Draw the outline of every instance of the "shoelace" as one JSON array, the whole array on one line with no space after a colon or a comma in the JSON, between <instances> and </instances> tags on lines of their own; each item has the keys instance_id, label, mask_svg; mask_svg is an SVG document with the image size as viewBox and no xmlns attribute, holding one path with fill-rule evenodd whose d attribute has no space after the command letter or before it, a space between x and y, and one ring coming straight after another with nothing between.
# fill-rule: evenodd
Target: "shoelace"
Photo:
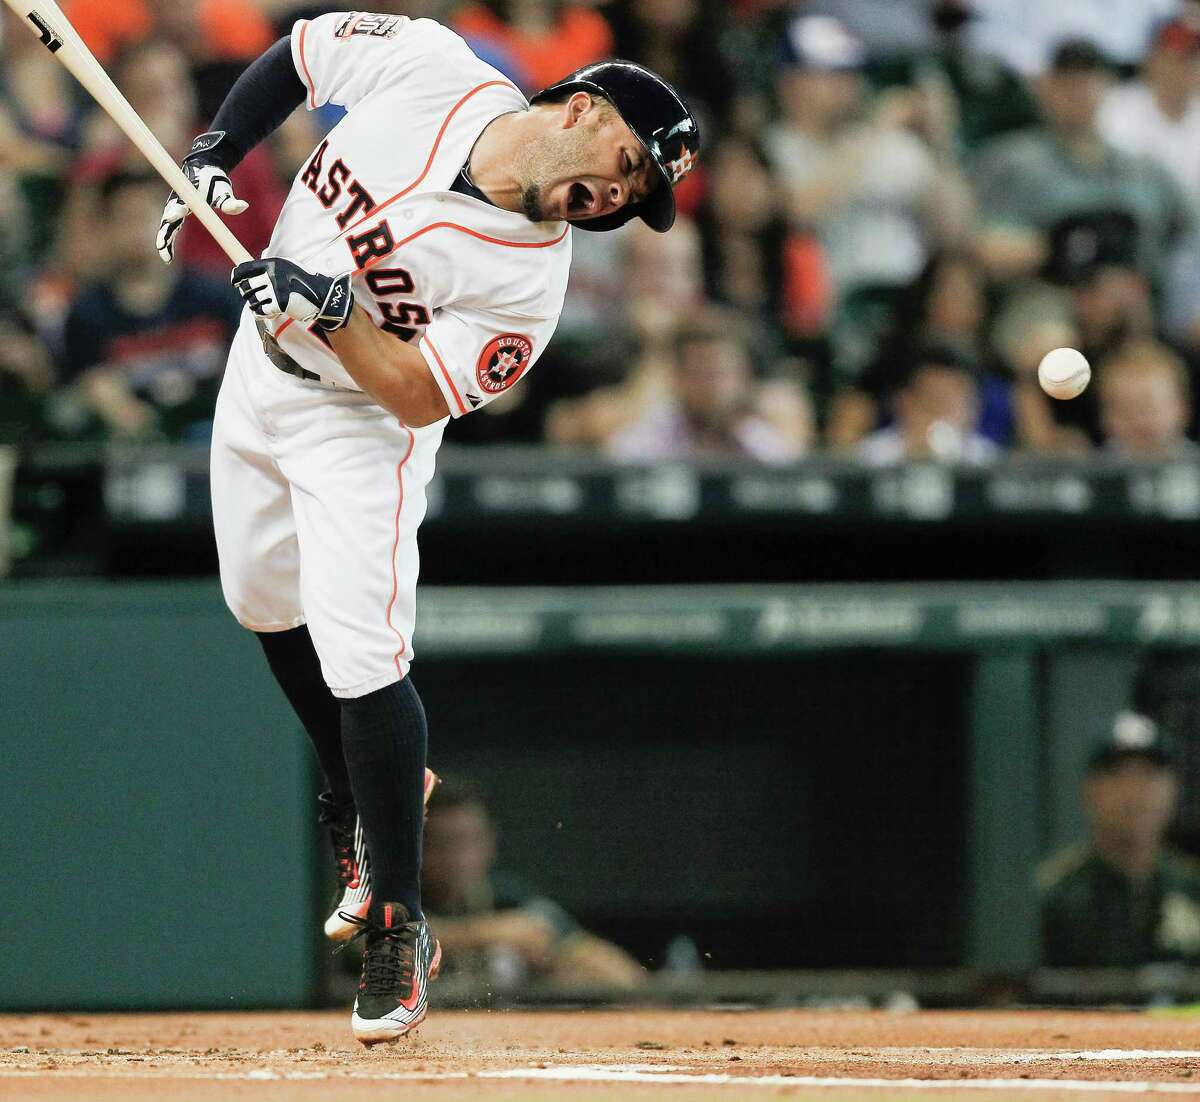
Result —
<instances>
[{"instance_id":1,"label":"shoelace","mask_svg":"<svg viewBox=\"0 0 1200 1102\"><path fill-rule=\"evenodd\" d=\"M359 990L367 994L388 994L396 992L402 1000L411 994L416 965L416 944L419 933L418 923L408 923L390 928L366 918L361 918L346 912L339 912L339 916L345 921L359 928L352 940L365 936L367 940L363 958L363 967Z\"/></svg>"},{"instance_id":2,"label":"shoelace","mask_svg":"<svg viewBox=\"0 0 1200 1102\"><path fill-rule=\"evenodd\" d=\"M347 888L355 888L359 886L360 872L355 856L353 820L349 825L336 823L329 824L330 834L335 853L337 875L340 883Z\"/></svg>"}]
</instances>

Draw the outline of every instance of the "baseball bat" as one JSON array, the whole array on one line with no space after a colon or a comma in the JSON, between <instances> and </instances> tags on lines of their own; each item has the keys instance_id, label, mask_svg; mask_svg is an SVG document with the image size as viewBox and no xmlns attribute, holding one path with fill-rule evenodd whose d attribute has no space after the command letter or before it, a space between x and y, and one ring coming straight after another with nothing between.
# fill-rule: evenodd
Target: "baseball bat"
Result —
<instances>
[{"instance_id":1,"label":"baseball bat","mask_svg":"<svg viewBox=\"0 0 1200 1102\"><path fill-rule=\"evenodd\" d=\"M235 265L253 259L251 255L206 202L103 69L54 0L3 0L83 86L195 215Z\"/></svg>"}]
</instances>

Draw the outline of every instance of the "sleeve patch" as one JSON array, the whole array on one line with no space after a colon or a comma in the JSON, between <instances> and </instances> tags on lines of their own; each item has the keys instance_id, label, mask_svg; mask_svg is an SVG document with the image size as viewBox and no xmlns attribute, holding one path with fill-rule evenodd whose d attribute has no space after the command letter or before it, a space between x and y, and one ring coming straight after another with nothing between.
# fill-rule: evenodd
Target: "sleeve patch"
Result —
<instances>
[{"instance_id":1,"label":"sleeve patch","mask_svg":"<svg viewBox=\"0 0 1200 1102\"><path fill-rule=\"evenodd\" d=\"M362 12L349 12L335 27L335 37L341 39L349 39L354 36L366 36L385 39L394 37L398 32L403 17L399 16Z\"/></svg>"},{"instance_id":2,"label":"sleeve patch","mask_svg":"<svg viewBox=\"0 0 1200 1102\"><path fill-rule=\"evenodd\" d=\"M487 343L478 359L476 369L477 382L484 392L494 395L506 390L517 382L531 361L533 350L532 340L522 334L501 334Z\"/></svg>"}]
</instances>

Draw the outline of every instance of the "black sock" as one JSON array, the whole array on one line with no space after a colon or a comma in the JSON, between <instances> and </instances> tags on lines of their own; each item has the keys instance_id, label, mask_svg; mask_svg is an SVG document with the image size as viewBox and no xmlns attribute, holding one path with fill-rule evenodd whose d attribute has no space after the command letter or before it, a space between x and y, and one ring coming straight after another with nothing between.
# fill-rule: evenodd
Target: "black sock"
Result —
<instances>
[{"instance_id":1,"label":"black sock","mask_svg":"<svg viewBox=\"0 0 1200 1102\"><path fill-rule=\"evenodd\" d=\"M373 900L403 903L413 919L421 915L419 882L427 731L424 708L409 678L363 696L342 701L342 742L356 805L363 829L371 865Z\"/></svg>"},{"instance_id":2,"label":"black sock","mask_svg":"<svg viewBox=\"0 0 1200 1102\"><path fill-rule=\"evenodd\" d=\"M325 777L326 791L321 795L322 821L328 821L354 807L353 796L341 742L341 706L326 685L307 626L302 625L291 630L257 634L273 674L311 739Z\"/></svg>"}]
</instances>

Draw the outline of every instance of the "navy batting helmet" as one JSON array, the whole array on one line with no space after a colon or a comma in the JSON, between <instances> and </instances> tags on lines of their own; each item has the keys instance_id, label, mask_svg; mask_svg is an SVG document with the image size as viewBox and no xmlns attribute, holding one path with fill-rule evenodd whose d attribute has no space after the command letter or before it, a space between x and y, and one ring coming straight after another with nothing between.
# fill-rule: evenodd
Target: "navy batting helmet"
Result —
<instances>
[{"instance_id":1,"label":"navy batting helmet","mask_svg":"<svg viewBox=\"0 0 1200 1102\"><path fill-rule=\"evenodd\" d=\"M530 97L532 104L582 90L599 95L611 102L652 160L660 175L659 186L646 198L603 216L574 223L580 229L601 231L616 228L634 217L640 217L657 232L665 232L672 226L676 215L673 187L693 168L699 152L700 139L698 125L689 108L675 89L652 71L630 61L611 59L586 66Z\"/></svg>"}]
</instances>

